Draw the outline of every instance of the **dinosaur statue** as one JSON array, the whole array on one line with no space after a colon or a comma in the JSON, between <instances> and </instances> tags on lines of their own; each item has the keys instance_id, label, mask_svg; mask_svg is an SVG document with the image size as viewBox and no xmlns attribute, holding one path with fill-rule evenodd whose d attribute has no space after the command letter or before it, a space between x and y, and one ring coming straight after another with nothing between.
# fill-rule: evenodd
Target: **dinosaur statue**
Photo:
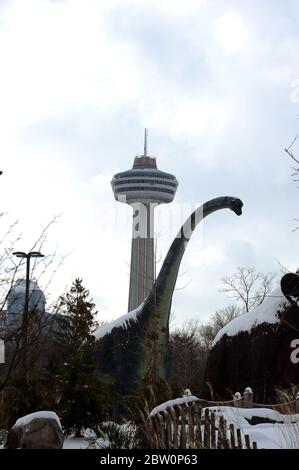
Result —
<instances>
[{"instance_id":1,"label":"dinosaur statue","mask_svg":"<svg viewBox=\"0 0 299 470\"><path fill-rule=\"evenodd\" d=\"M169 371L168 344L169 340L169 320L172 298L182 258L192 234L199 222L212 213L222 209L230 209L238 215L242 215L242 200L228 196L212 199L198 208L189 216L172 243L166 256L159 274L150 293L143 303L134 311L127 314L96 332L95 336L97 340L97 356L102 374L114 379L117 391L122 395L134 393L141 378L148 374L150 370L155 372L157 378L167 379Z\"/></svg>"},{"instance_id":2,"label":"dinosaur statue","mask_svg":"<svg viewBox=\"0 0 299 470\"><path fill-rule=\"evenodd\" d=\"M264 300L260 305L230 322L217 333L208 356L205 373L205 385L202 398L216 400L230 400L233 394L238 391L242 391L248 386L252 387L255 403L273 403L279 399L279 390L289 390L291 394L293 388L299 384L299 343L298 339L299 323L299 272L294 273L287 273L281 278L280 283Z\"/></svg>"}]
</instances>

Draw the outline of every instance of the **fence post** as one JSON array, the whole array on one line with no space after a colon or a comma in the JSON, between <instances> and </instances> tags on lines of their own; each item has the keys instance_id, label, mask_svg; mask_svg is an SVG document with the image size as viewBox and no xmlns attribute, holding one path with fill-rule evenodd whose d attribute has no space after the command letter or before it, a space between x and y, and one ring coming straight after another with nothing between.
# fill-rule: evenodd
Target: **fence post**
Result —
<instances>
[{"instance_id":1,"label":"fence post","mask_svg":"<svg viewBox=\"0 0 299 470\"><path fill-rule=\"evenodd\" d=\"M196 438L196 442L197 448L201 448L203 447L202 428L202 408L200 407L196 404L195 406L196 412L195 416L196 432L195 431Z\"/></svg>"},{"instance_id":2,"label":"fence post","mask_svg":"<svg viewBox=\"0 0 299 470\"><path fill-rule=\"evenodd\" d=\"M167 410L166 409L163 413L164 420L165 424L165 433L166 437L165 442L167 450L172 448L172 426L169 414Z\"/></svg>"},{"instance_id":3,"label":"fence post","mask_svg":"<svg viewBox=\"0 0 299 470\"><path fill-rule=\"evenodd\" d=\"M169 411L171 418L172 422L173 436L173 441L172 439L174 449L178 449L179 447L179 437L178 432L179 434L178 423L176 413L174 407L170 407Z\"/></svg>"},{"instance_id":4,"label":"fence post","mask_svg":"<svg viewBox=\"0 0 299 470\"><path fill-rule=\"evenodd\" d=\"M211 420L211 446L209 446L213 449L216 449L216 426L215 422L216 418L215 416L215 412L211 412L211 416L210 414Z\"/></svg>"},{"instance_id":5,"label":"fence post","mask_svg":"<svg viewBox=\"0 0 299 470\"><path fill-rule=\"evenodd\" d=\"M247 408L252 408L253 398L253 393L251 388L249 387L247 387L244 392L244 407Z\"/></svg>"},{"instance_id":6,"label":"fence post","mask_svg":"<svg viewBox=\"0 0 299 470\"><path fill-rule=\"evenodd\" d=\"M239 428L237 428L236 431L237 435L238 449L242 449L242 441L241 432Z\"/></svg>"},{"instance_id":7,"label":"fence post","mask_svg":"<svg viewBox=\"0 0 299 470\"><path fill-rule=\"evenodd\" d=\"M5 362L5 344L3 340L1 338L0 341L0 364L4 364Z\"/></svg>"},{"instance_id":8,"label":"fence post","mask_svg":"<svg viewBox=\"0 0 299 470\"><path fill-rule=\"evenodd\" d=\"M299 415L299 391L296 396L296 413L298 413Z\"/></svg>"},{"instance_id":9,"label":"fence post","mask_svg":"<svg viewBox=\"0 0 299 470\"><path fill-rule=\"evenodd\" d=\"M206 449L210 449L211 447L210 442L211 444L210 425L210 412L208 408L205 408L204 415L204 446Z\"/></svg>"},{"instance_id":10,"label":"fence post","mask_svg":"<svg viewBox=\"0 0 299 470\"><path fill-rule=\"evenodd\" d=\"M161 414L159 413L157 413L156 417L157 421L159 424L159 438L158 436L159 442L159 449L166 449L166 436L165 427L165 423Z\"/></svg>"},{"instance_id":11,"label":"fence post","mask_svg":"<svg viewBox=\"0 0 299 470\"><path fill-rule=\"evenodd\" d=\"M235 449L236 447L235 435L235 431L234 424L231 423L229 427L230 429L230 442L231 446L230 444L231 449Z\"/></svg>"},{"instance_id":12,"label":"fence post","mask_svg":"<svg viewBox=\"0 0 299 470\"><path fill-rule=\"evenodd\" d=\"M193 403L190 403L187 410L188 428L188 435L189 445L189 449L191 449L195 448L195 408Z\"/></svg>"},{"instance_id":13,"label":"fence post","mask_svg":"<svg viewBox=\"0 0 299 470\"><path fill-rule=\"evenodd\" d=\"M180 418L181 429L180 436L180 443L179 448L182 449L186 449L187 442L186 437L186 423L185 410L183 406L179 405L178 407Z\"/></svg>"},{"instance_id":14,"label":"fence post","mask_svg":"<svg viewBox=\"0 0 299 470\"><path fill-rule=\"evenodd\" d=\"M245 441L246 449L251 449L250 440L249 435L247 434L245 434Z\"/></svg>"},{"instance_id":15,"label":"fence post","mask_svg":"<svg viewBox=\"0 0 299 470\"><path fill-rule=\"evenodd\" d=\"M240 392L236 392L233 397L234 403L234 407L239 408L240 406L240 401L242 397L241 396Z\"/></svg>"}]
</instances>

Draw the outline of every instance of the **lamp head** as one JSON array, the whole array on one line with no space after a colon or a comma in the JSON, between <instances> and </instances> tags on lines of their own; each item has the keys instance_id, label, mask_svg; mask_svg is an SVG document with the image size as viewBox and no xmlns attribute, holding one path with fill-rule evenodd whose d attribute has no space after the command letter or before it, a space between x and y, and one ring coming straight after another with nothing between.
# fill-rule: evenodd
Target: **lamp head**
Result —
<instances>
[{"instance_id":1,"label":"lamp head","mask_svg":"<svg viewBox=\"0 0 299 470\"><path fill-rule=\"evenodd\" d=\"M44 255L37 251L31 251L33 252L29 252L28 255L28 256L33 257L44 257Z\"/></svg>"},{"instance_id":2,"label":"lamp head","mask_svg":"<svg viewBox=\"0 0 299 470\"><path fill-rule=\"evenodd\" d=\"M18 251L14 252L13 251L13 255L14 255L19 258L26 258L27 256L28 255L24 252Z\"/></svg>"}]
</instances>

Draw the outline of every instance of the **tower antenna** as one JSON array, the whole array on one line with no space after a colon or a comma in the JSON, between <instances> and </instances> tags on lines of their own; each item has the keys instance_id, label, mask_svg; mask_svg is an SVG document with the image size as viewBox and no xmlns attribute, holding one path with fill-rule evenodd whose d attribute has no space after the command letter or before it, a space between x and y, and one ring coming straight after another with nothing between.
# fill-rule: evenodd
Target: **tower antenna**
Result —
<instances>
[{"instance_id":1,"label":"tower antenna","mask_svg":"<svg viewBox=\"0 0 299 470\"><path fill-rule=\"evenodd\" d=\"M144 156L147 157L147 130L145 127L144 138Z\"/></svg>"}]
</instances>

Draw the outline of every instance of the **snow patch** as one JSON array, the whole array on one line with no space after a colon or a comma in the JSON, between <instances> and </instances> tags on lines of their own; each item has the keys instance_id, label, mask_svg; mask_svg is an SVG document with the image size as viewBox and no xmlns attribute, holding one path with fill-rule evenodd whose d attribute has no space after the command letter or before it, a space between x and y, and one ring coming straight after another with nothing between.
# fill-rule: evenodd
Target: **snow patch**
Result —
<instances>
[{"instance_id":1,"label":"snow patch","mask_svg":"<svg viewBox=\"0 0 299 470\"><path fill-rule=\"evenodd\" d=\"M286 415L282 414L278 411L267 408L241 408L221 406L214 407L209 407L210 410L214 412L218 415L222 414L228 423L232 423L238 425L244 420L250 420L255 417L265 418L276 422L280 422L285 424L294 423L299 423L299 414L294 414Z\"/></svg>"},{"instance_id":2,"label":"snow patch","mask_svg":"<svg viewBox=\"0 0 299 470\"><path fill-rule=\"evenodd\" d=\"M276 411L270 409L264 408L243 409L231 407L220 406L208 408L217 415L223 415L228 424L234 424L235 428L239 428L244 434L248 434L251 442L257 442L257 449L288 449L299 448L299 414L288 415L284 415ZM264 423L252 425L248 422L254 415L263 418L268 418L276 423Z\"/></svg>"},{"instance_id":3,"label":"snow patch","mask_svg":"<svg viewBox=\"0 0 299 470\"><path fill-rule=\"evenodd\" d=\"M220 330L213 341L212 346L216 345L224 335L230 336L234 336L242 332L250 331L258 325L263 323L274 324L280 321L277 314L278 310L284 306L287 302L279 286L268 296L265 299L262 304L253 310L238 317L233 320Z\"/></svg>"},{"instance_id":4,"label":"snow patch","mask_svg":"<svg viewBox=\"0 0 299 470\"><path fill-rule=\"evenodd\" d=\"M60 420L56 413L51 411L38 411L40 412L35 412L27 415L18 419L14 425L13 427L20 427L28 425L32 420L41 418L48 419L52 419L56 421L60 428L61 429L62 429L61 425Z\"/></svg>"},{"instance_id":5,"label":"snow patch","mask_svg":"<svg viewBox=\"0 0 299 470\"><path fill-rule=\"evenodd\" d=\"M131 321L138 321L137 316L141 311L144 304L144 301L142 304L135 309L125 314L111 322L96 330L93 334L97 341L98 340L102 338L106 335L110 333L114 328L118 328L121 327L127 329L130 324Z\"/></svg>"},{"instance_id":6,"label":"snow patch","mask_svg":"<svg viewBox=\"0 0 299 470\"><path fill-rule=\"evenodd\" d=\"M64 442L63 449L87 449L89 446L89 442L87 439L83 438L79 438L69 437Z\"/></svg>"}]
</instances>

